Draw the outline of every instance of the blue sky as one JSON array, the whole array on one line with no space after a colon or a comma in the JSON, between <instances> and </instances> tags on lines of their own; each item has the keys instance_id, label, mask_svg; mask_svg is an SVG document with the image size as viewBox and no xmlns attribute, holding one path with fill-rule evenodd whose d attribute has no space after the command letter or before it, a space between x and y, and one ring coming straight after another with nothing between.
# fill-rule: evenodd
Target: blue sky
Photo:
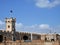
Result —
<instances>
[{"instance_id":1,"label":"blue sky","mask_svg":"<svg viewBox=\"0 0 60 45\"><path fill-rule=\"evenodd\" d=\"M38 33L43 32L50 32L46 30L52 30L53 33L53 31L59 33L60 31L60 0L0 0L0 26L1 24L0 29L4 28L3 29L6 27L2 26L3 23L5 26L4 21L5 17L11 17L10 10L13 10L12 16L16 18L17 22L16 20L16 29L17 31L21 31L34 32L40 32ZM18 28L18 26L19 26L19 27Z\"/></svg>"}]
</instances>

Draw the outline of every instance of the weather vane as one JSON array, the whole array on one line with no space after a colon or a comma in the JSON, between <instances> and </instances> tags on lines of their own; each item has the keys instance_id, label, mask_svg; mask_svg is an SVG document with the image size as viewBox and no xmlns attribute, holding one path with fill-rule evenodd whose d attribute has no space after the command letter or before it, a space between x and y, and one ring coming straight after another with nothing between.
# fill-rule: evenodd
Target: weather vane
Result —
<instances>
[{"instance_id":1,"label":"weather vane","mask_svg":"<svg viewBox=\"0 0 60 45\"><path fill-rule=\"evenodd\" d=\"M12 16L13 11L11 9L10 12L11 18Z\"/></svg>"},{"instance_id":2,"label":"weather vane","mask_svg":"<svg viewBox=\"0 0 60 45\"><path fill-rule=\"evenodd\" d=\"M11 13L14 11L10 10L10 14Z\"/></svg>"}]
</instances>

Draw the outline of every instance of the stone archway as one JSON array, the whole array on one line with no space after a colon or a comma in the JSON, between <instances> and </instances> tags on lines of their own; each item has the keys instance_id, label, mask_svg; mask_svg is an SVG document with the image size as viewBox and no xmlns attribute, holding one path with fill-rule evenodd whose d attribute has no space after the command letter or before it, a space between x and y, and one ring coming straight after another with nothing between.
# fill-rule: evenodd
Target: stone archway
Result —
<instances>
[{"instance_id":1,"label":"stone archway","mask_svg":"<svg viewBox=\"0 0 60 45\"><path fill-rule=\"evenodd\" d=\"M4 41L3 40L3 36L1 34L0 36L0 42Z\"/></svg>"},{"instance_id":2,"label":"stone archway","mask_svg":"<svg viewBox=\"0 0 60 45\"><path fill-rule=\"evenodd\" d=\"M23 38L23 40L28 40L28 36L24 35Z\"/></svg>"}]
</instances>

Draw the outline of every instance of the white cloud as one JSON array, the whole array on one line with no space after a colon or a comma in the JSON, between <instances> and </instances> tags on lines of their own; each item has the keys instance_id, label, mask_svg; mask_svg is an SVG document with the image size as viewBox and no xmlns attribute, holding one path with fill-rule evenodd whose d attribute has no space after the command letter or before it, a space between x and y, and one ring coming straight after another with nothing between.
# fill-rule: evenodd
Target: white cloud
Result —
<instances>
[{"instance_id":1,"label":"white cloud","mask_svg":"<svg viewBox=\"0 0 60 45\"><path fill-rule=\"evenodd\" d=\"M19 27L23 27L23 24L21 23L16 23L16 26Z\"/></svg>"},{"instance_id":2,"label":"white cloud","mask_svg":"<svg viewBox=\"0 0 60 45\"><path fill-rule=\"evenodd\" d=\"M20 31L25 32L31 32L42 33L46 32L45 33L47 32L48 34L50 29L52 32L60 32L60 26L53 27L47 24L38 24L40 25L37 24L29 26L24 25L21 23L16 23L16 31L22 32ZM0 20L0 30L3 29L5 29L5 23L4 22Z\"/></svg>"},{"instance_id":3,"label":"white cloud","mask_svg":"<svg viewBox=\"0 0 60 45\"><path fill-rule=\"evenodd\" d=\"M0 20L0 25L4 24L4 22Z\"/></svg>"},{"instance_id":4,"label":"white cloud","mask_svg":"<svg viewBox=\"0 0 60 45\"><path fill-rule=\"evenodd\" d=\"M58 5L60 5L60 0L53 0L52 2L49 0L35 0L35 5L41 8L50 8L54 7Z\"/></svg>"},{"instance_id":5,"label":"white cloud","mask_svg":"<svg viewBox=\"0 0 60 45\"><path fill-rule=\"evenodd\" d=\"M49 25L47 24L43 24L39 25L40 29L49 29Z\"/></svg>"},{"instance_id":6,"label":"white cloud","mask_svg":"<svg viewBox=\"0 0 60 45\"><path fill-rule=\"evenodd\" d=\"M45 32L50 29L48 24L44 24L38 25L37 24L29 26L25 26L21 23L17 23L16 28L16 30L26 32L44 32L45 30Z\"/></svg>"},{"instance_id":7,"label":"white cloud","mask_svg":"<svg viewBox=\"0 0 60 45\"><path fill-rule=\"evenodd\" d=\"M5 29L5 23L4 22L0 20L0 30Z\"/></svg>"},{"instance_id":8,"label":"white cloud","mask_svg":"<svg viewBox=\"0 0 60 45\"><path fill-rule=\"evenodd\" d=\"M31 32L42 33L46 33L53 32L51 33L57 32L58 33L60 29L60 27L59 26L53 27L55 26L51 26L47 24L41 24L39 25L37 24L29 26L26 26L21 23L17 23L16 28L17 31L27 32Z\"/></svg>"},{"instance_id":9,"label":"white cloud","mask_svg":"<svg viewBox=\"0 0 60 45\"><path fill-rule=\"evenodd\" d=\"M22 23L16 23L16 29L19 30L23 30L24 26Z\"/></svg>"}]
</instances>

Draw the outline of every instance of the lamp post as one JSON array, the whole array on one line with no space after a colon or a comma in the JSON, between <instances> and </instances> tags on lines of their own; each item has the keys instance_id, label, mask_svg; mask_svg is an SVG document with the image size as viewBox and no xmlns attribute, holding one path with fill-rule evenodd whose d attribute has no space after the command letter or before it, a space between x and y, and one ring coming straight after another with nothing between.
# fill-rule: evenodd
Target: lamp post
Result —
<instances>
[{"instance_id":1,"label":"lamp post","mask_svg":"<svg viewBox=\"0 0 60 45\"><path fill-rule=\"evenodd\" d=\"M6 37L4 37L4 45L6 45Z\"/></svg>"},{"instance_id":2,"label":"lamp post","mask_svg":"<svg viewBox=\"0 0 60 45\"><path fill-rule=\"evenodd\" d=\"M20 34L20 45L21 45L21 32Z\"/></svg>"}]
</instances>

